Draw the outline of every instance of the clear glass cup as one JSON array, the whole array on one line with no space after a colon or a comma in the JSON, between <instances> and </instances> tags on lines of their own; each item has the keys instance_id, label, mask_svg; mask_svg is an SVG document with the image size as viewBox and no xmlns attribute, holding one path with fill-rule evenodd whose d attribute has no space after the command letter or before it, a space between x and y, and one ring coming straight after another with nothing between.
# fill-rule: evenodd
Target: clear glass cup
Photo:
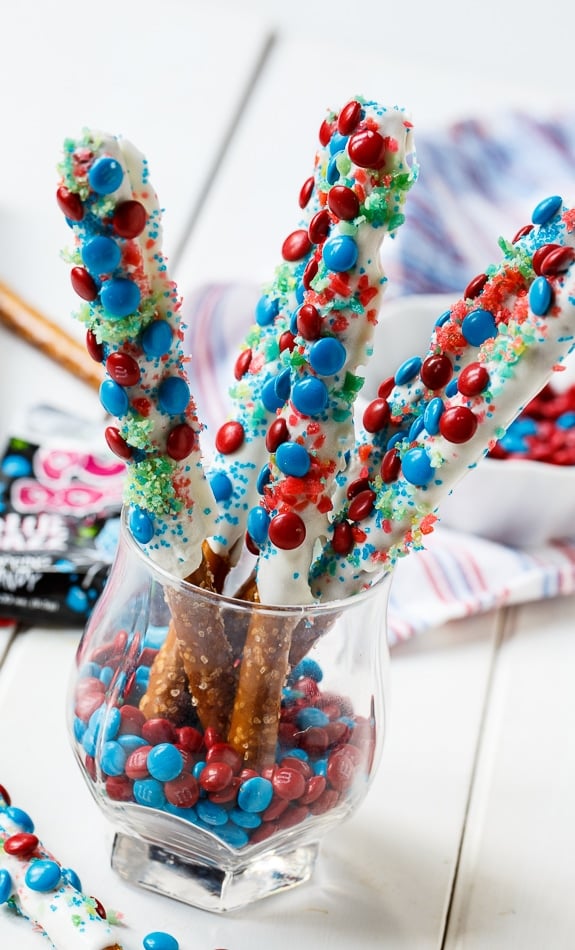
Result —
<instances>
[{"instance_id":1,"label":"clear glass cup","mask_svg":"<svg viewBox=\"0 0 575 950\"><path fill-rule=\"evenodd\" d=\"M310 879L323 835L359 808L380 760L386 721L386 676L388 660L386 622L390 577L377 579L371 588L351 598L323 605L271 608L212 593L170 576L153 565L122 526L117 554L106 586L79 644L68 701L68 721L74 750L89 789L115 828L112 866L130 882L210 911L230 911Z\"/></svg>"}]
</instances>

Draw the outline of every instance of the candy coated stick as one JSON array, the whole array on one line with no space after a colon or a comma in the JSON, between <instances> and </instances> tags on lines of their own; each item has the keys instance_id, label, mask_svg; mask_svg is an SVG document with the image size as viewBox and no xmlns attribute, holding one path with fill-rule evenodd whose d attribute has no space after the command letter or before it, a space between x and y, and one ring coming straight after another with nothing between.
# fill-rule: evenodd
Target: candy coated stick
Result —
<instances>
[{"instance_id":1,"label":"candy coated stick","mask_svg":"<svg viewBox=\"0 0 575 950\"><path fill-rule=\"evenodd\" d=\"M104 409L118 421L105 431L109 448L128 463L125 493L129 528L137 542L161 566L182 578L198 568L202 558L202 541L208 535L214 504L203 470L199 442L200 426L183 367L180 320L180 300L174 283L170 280L161 247L161 214L144 157L127 141L89 130L78 140L65 142L57 200L71 227L76 243L71 274L72 285L84 303L77 317L87 325L87 348L95 360L105 366L107 375L99 392Z\"/></svg>"},{"instance_id":2,"label":"candy coated stick","mask_svg":"<svg viewBox=\"0 0 575 950\"><path fill-rule=\"evenodd\" d=\"M90 359L85 349L79 342L69 335L57 324L51 321L36 309L26 302L5 284L0 281L0 322L13 332L75 376L79 378L93 388L98 389L104 377L103 368Z\"/></svg>"},{"instance_id":3,"label":"candy coated stick","mask_svg":"<svg viewBox=\"0 0 575 950\"><path fill-rule=\"evenodd\" d=\"M0 905L7 904L42 930L59 950L75 950L80 947L89 950L122 950L120 944L116 942L109 925L99 912L100 904L82 893L76 875L62 867L45 848L34 833L34 826L28 815L20 809L12 806L6 790L0 785Z\"/></svg>"},{"instance_id":4,"label":"candy coated stick","mask_svg":"<svg viewBox=\"0 0 575 950\"><path fill-rule=\"evenodd\" d=\"M344 557L333 545L324 551L313 569L315 597L329 599L352 594L366 584L373 573L392 570L398 558L423 545L423 537L432 530L441 501L501 436L521 410L547 383L555 366L565 359L575 345L575 266L574 262L565 273L548 273L532 280L528 294L517 299L512 318L478 347L477 360L460 373L456 394L445 399L437 427L431 432L425 429L413 440L406 439L396 445L400 464L399 472L387 482L380 475L374 479L368 492L370 504L358 516L353 497L347 508L347 521L353 541Z\"/></svg>"}]
</instances>

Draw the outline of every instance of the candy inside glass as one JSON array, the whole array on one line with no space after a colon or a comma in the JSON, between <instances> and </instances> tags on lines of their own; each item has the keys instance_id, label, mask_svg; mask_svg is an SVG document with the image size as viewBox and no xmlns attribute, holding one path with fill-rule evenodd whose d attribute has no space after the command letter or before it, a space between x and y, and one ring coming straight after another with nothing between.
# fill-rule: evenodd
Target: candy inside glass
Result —
<instances>
[{"instance_id":1,"label":"candy inside glass","mask_svg":"<svg viewBox=\"0 0 575 950\"><path fill-rule=\"evenodd\" d=\"M208 592L162 572L141 552L124 524L110 578L80 642L70 689L68 719L74 751L90 791L115 828L112 865L123 879L195 906L218 912L232 910L310 879L323 835L350 815L364 799L380 758L385 728L387 650L386 619L389 578L378 579L371 588L354 597L326 605L268 608ZM253 623L288 633L291 661L281 689L281 707L271 726L277 732L270 759L249 763L222 733L201 723L202 696L197 703L177 666L168 668L174 688L167 690L166 711L155 709L148 719L142 713L156 659L174 623L174 608L179 615L199 616L228 634L236 654L230 671L232 682L241 674L242 640Z\"/></svg>"}]
</instances>

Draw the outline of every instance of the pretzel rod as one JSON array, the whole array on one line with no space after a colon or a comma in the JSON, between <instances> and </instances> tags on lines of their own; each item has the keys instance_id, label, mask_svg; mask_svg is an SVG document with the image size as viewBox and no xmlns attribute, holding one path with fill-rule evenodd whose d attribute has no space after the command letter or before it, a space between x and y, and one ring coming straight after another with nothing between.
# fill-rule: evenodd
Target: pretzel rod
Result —
<instances>
[{"instance_id":1,"label":"pretzel rod","mask_svg":"<svg viewBox=\"0 0 575 950\"><path fill-rule=\"evenodd\" d=\"M77 875L70 869L64 868L46 849L34 833L34 824L26 812L12 806L7 791L0 784L0 906L7 905L41 929L58 950L75 950L80 947L89 950L123 950L115 940L100 903L94 898L84 895Z\"/></svg>"},{"instance_id":2,"label":"pretzel rod","mask_svg":"<svg viewBox=\"0 0 575 950\"><path fill-rule=\"evenodd\" d=\"M200 425L183 366L180 302L175 285L169 278L161 246L161 214L144 157L127 141L88 130L79 141L66 141L57 199L77 239L71 275L73 287L86 303L78 316L87 326L87 348L96 360L105 364L107 376L100 389L100 399L106 411L117 418L119 426L106 429L106 438L111 450L128 463L124 497L128 510L127 524L136 542L163 568L180 577L190 576L200 585L213 588L214 572L204 553L204 541L213 523L215 503L204 473L199 442ZM227 674L222 672L221 657L231 653L222 627L215 616L208 644L181 617L175 626L183 669L196 688L192 697L201 719L211 722L218 676L224 678L223 691L228 692ZM152 675L154 698L144 697L144 707L152 710L166 699L173 674L181 682L182 672L176 657L167 665L162 654ZM200 654L204 660L200 676L195 659ZM186 704L185 692L176 694Z\"/></svg>"},{"instance_id":3,"label":"pretzel rod","mask_svg":"<svg viewBox=\"0 0 575 950\"><path fill-rule=\"evenodd\" d=\"M82 345L67 333L57 324L51 321L19 296L4 283L0 281L0 322L6 327L73 375L86 383L93 388L98 389L104 377L103 369L91 360Z\"/></svg>"},{"instance_id":4,"label":"pretzel rod","mask_svg":"<svg viewBox=\"0 0 575 950\"><path fill-rule=\"evenodd\" d=\"M545 275L533 276L528 294L517 295L512 318L493 330L478 347L476 361L460 372L455 395L444 398L435 424L423 429L414 440L407 438L395 445L399 469L373 478L368 489L370 505L363 505L354 512L355 499L351 498L344 516L334 526L331 547L325 550L312 569L312 587L317 598L327 600L352 594L366 584L373 572L390 571L401 556L422 546L423 537L432 530L442 500L500 437L521 410L546 384L555 368L573 350L575 338L575 264L571 263L566 273L562 272L571 253L545 268ZM344 536L352 540L344 554L340 541Z\"/></svg>"},{"instance_id":5,"label":"pretzel rod","mask_svg":"<svg viewBox=\"0 0 575 950\"><path fill-rule=\"evenodd\" d=\"M260 550L257 575L258 593L263 603L309 603L312 598L307 580L314 547L327 536L331 494L337 474L354 444L353 403L361 384L357 370L368 360L384 281L378 252L385 233L393 233L402 222L405 197L417 174L412 163L412 125L403 110L386 108L363 100L353 100L323 129L330 156L321 169L320 185L325 195L325 208L311 220L310 231L317 246L314 257L317 267L296 316L297 334L281 408L273 425L280 435L267 441L271 455L265 473L262 505L250 512L247 529ZM257 769L269 763L273 755L282 691L289 665L291 630L277 637L277 623L258 613L248 631L228 740ZM264 671L256 691L253 670Z\"/></svg>"}]
</instances>

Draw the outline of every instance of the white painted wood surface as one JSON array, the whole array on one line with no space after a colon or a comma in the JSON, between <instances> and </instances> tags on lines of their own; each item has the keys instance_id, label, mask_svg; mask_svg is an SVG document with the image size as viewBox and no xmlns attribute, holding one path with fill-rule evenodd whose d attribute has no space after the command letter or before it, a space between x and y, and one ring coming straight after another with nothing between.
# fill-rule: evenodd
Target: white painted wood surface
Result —
<instances>
[{"instance_id":1,"label":"white painted wood surface","mask_svg":"<svg viewBox=\"0 0 575 950\"><path fill-rule=\"evenodd\" d=\"M209 915L126 886L109 869L111 830L96 808L73 761L64 726L65 694L79 631L22 630L14 640L0 628L0 779L20 806L30 811L48 848L80 873L86 888L126 916L125 950L137 950L146 931L165 928L179 938L181 950L264 950L378 948L400 950L509 948L567 950L575 945L572 896L575 879L573 800L575 788L573 671L575 599L568 598L454 623L395 650L392 660L391 725L380 771L360 812L327 840L312 884L225 919ZM473 15L454 2L414 3L394 19L377 3L377 29L366 26L343 2L315 6L295 0L281 7L254 0L243 3L166 0L160 9L142 0L135 19L131 6L103 0L92 13L37 1L16 10L5 4L0 15L3 124L9 143L0 152L0 276L69 329L68 311L74 307L58 252L65 237L53 198L54 170L62 138L85 124L100 124L133 138L152 160L154 182L166 207L166 242L185 293L210 278L259 282L271 274L283 236L292 226L297 190L308 173L318 121L326 107L357 91L408 105L427 129L458 114L530 101L538 110L563 102L570 96L568 56L551 65L551 41L568 35L574 15L552 0L532 27L530 4L486 2L469 38ZM99 419L102 412L94 395L0 328L0 437L6 435L23 407L45 397ZM0 910L0 947L4 950L41 950L46 940ZM399 47L389 39L411 18L411 32ZM272 28L278 36L271 51L266 44ZM215 170L213 186L205 188L209 170ZM335 66L335 47L345 50ZM175 253L188 236L184 254Z\"/></svg>"}]
</instances>

